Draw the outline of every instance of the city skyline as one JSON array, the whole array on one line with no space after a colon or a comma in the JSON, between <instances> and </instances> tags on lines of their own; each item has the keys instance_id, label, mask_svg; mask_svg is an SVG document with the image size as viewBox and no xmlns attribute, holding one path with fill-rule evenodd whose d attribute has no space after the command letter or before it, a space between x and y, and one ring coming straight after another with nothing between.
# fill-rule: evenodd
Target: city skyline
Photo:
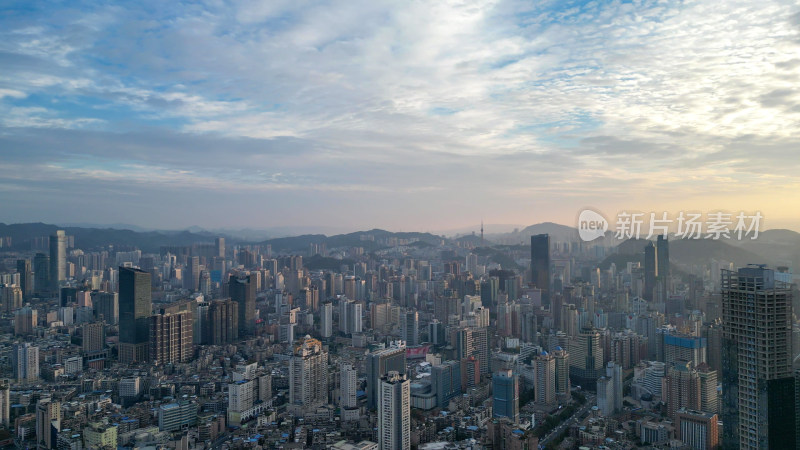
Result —
<instances>
[{"instance_id":1,"label":"city skyline","mask_svg":"<svg viewBox=\"0 0 800 450\"><path fill-rule=\"evenodd\" d=\"M0 193L10 222L83 222L87 203L105 215L91 220L162 228L314 225L318 223L354 229L363 224L389 229L442 230L477 222L476 211L488 222L529 224L549 221L572 225L579 210L589 206L612 215L621 210L662 211L699 210L762 211L766 228L800 229L800 197L788 193L798 191L795 127L798 122L798 6L790 2L663 3L541 2L502 1L425 4L332 3L296 5L291 2L213 4L133 5L103 4L87 6L27 3L10 6L1 21L3 76L0 80Z\"/></svg>"}]
</instances>

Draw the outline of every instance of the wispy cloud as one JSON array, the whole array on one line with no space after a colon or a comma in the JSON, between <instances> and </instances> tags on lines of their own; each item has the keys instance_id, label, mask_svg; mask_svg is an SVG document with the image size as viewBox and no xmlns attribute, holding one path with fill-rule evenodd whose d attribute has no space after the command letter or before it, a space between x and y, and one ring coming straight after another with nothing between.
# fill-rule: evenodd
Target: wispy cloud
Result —
<instances>
[{"instance_id":1,"label":"wispy cloud","mask_svg":"<svg viewBox=\"0 0 800 450\"><path fill-rule=\"evenodd\" d=\"M740 192L768 195L797 183L796 132L800 119L799 6L790 1L734 1L715 4L689 1L584 2L462 1L434 2L373 2L361 0L311 3L234 1L229 3L103 4L80 8L33 3L11 9L0 21L0 143L14 154L0 164L0 173L33 190L36 170L68 185L93 179L98 187L126 183L229 196L244 208L249 203L237 197L246 190L263 199L279 191L298 202L284 204L290 209L310 200L297 192L314 192L333 213L352 201L366 201L362 222L377 221L398 203L407 209L406 226L423 219L444 225L470 219L448 192L458 194L502 221L572 220L566 210L592 203L621 209L629 203L672 204L677 197L687 198L690 207L732 200ZM198 214L186 223L208 220ZM429 202L436 217L426 216Z\"/></svg>"}]
</instances>

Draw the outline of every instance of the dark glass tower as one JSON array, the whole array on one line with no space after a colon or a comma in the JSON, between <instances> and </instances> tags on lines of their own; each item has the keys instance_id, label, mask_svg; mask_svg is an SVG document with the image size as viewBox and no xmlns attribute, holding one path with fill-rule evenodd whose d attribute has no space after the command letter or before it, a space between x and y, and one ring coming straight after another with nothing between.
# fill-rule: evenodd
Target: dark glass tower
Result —
<instances>
[{"instance_id":1,"label":"dark glass tower","mask_svg":"<svg viewBox=\"0 0 800 450\"><path fill-rule=\"evenodd\" d=\"M544 306L550 306L550 239L548 234L531 235L531 269L532 281L538 288L542 290L542 302Z\"/></svg>"},{"instance_id":2,"label":"dark glass tower","mask_svg":"<svg viewBox=\"0 0 800 450\"><path fill-rule=\"evenodd\" d=\"M658 276L657 257L657 249L653 242L648 242L644 250L645 254L644 261L644 279L643 298L648 301L653 301L655 286L656 288L656 277Z\"/></svg>"},{"instance_id":3,"label":"dark glass tower","mask_svg":"<svg viewBox=\"0 0 800 450\"><path fill-rule=\"evenodd\" d=\"M255 275L249 274L243 276L231 275L229 279L229 292L231 299L239 304L238 308L240 335L255 335L255 314L256 292L256 284Z\"/></svg>"},{"instance_id":4,"label":"dark glass tower","mask_svg":"<svg viewBox=\"0 0 800 450\"><path fill-rule=\"evenodd\" d=\"M670 268L669 251L669 241L665 235L659 235L656 242L657 258L657 272L659 289L662 294L662 298L666 299L671 290L670 287L670 276L671 272Z\"/></svg>"},{"instance_id":5,"label":"dark glass tower","mask_svg":"<svg viewBox=\"0 0 800 450\"><path fill-rule=\"evenodd\" d=\"M127 364L149 361L150 317L152 313L151 284L151 277L149 273L135 268L119 267L119 362Z\"/></svg>"}]
</instances>

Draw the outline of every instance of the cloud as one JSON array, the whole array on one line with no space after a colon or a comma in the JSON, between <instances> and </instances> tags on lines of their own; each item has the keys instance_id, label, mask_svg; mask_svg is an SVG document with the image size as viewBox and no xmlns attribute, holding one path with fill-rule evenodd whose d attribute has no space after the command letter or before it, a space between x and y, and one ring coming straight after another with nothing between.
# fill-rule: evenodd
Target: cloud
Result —
<instances>
[{"instance_id":1,"label":"cloud","mask_svg":"<svg viewBox=\"0 0 800 450\"><path fill-rule=\"evenodd\" d=\"M405 194L412 203L448 204L434 193L459 192L518 223L514 203L545 195L555 212L564 203L580 208L592 200L624 202L632 193L661 202L703 186L704 192L729 194L733 180L744 180L736 189L754 189L766 195L796 180L783 160L792 160L800 111L797 93L800 38L798 5L787 1L736 1L714 4L686 1L588 2L476 0L436 2L219 2L156 4L100 4L78 7L34 3L0 18L0 142L13 153L5 164L28 164L67 184L93 179L100 185L127 183L223 193L317 192L335 209L343 193L382 193L389 200ZM375 217L389 209L370 197Z\"/></svg>"}]
</instances>

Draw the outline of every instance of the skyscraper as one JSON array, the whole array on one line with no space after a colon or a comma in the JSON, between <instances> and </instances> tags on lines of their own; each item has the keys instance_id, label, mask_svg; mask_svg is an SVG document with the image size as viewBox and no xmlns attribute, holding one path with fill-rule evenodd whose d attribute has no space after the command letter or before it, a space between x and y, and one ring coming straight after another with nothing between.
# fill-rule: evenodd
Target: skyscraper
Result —
<instances>
[{"instance_id":1,"label":"skyscraper","mask_svg":"<svg viewBox=\"0 0 800 450\"><path fill-rule=\"evenodd\" d=\"M391 371L380 378L378 397L378 442L380 450L409 450L411 446L410 405L410 383L406 376L395 371Z\"/></svg>"},{"instance_id":2,"label":"skyscraper","mask_svg":"<svg viewBox=\"0 0 800 450\"><path fill-rule=\"evenodd\" d=\"M192 292L199 290L200 276L200 265L198 256L193 256L189 258L188 277L185 278L185 285L184 287Z\"/></svg>"},{"instance_id":3,"label":"skyscraper","mask_svg":"<svg viewBox=\"0 0 800 450\"><path fill-rule=\"evenodd\" d=\"M722 375L723 393L722 416L723 424L723 448L758 449L795 448L795 382L792 370L792 304L790 286L775 279L775 271L758 265L753 265L734 271L722 270Z\"/></svg>"},{"instance_id":4,"label":"skyscraper","mask_svg":"<svg viewBox=\"0 0 800 450\"><path fill-rule=\"evenodd\" d=\"M66 280L66 245L67 239L64 230L58 230L55 234L50 236L49 240L50 260L50 289L52 293L57 293L61 282Z\"/></svg>"},{"instance_id":5,"label":"skyscraper","mask_svg":"<svg viewBox=\"0 0 800 450\"><path fill-rule=\"evenodd\" d=\"M604 356L600 340L600 334L596 329L587 327L582 329L578 335L570 341L569 353L570 377L573 383L592 390L595 386L596 380L602 373Z\"/></svg>"},{"instance_id":6,"label":"skyscraper","mask_svg":"<svg viewBox=\"0 0 800 450\"><path fill-rule=\"evenodd\" d=\"M234 342L239 339L239 314L238 312L239 304L229 299L213 301L210 305L208 315L209 319L206 333L208 336L208 343L214 345L222 345Z\"/></svg>"},{"instance_id":7,"label":"skyscraper","mask_svg":"<svg viewBox=\"0 0 800 450\"><path fill-rule=\"evenodd\" d=\"M307 335L295 343L293 355L289 364L290 403L307 407L325 404L328 399L327 371L328 355L323 349L321 342Z\"/></svg>"},{"instance_id":8,"label":"skyscraper","mask_svg":"<svg viewBox=\"0 0 800 450\"><path fill-rule=\"evenodd\" d=\"M655 301L654 294L656 286L656 277L658 276L657 257L657 249L653 242L648 242L644 250L644 284L642 296L646 301Z\"/></svg>"},{"instance_id":9,"label":"skyscraper","mask_svg":"<svg viewBox=\"0 0 800 450\"><path fill-rule=\"evenodd\" d=\"M13 346L11 354L12 366L14 378L19 382L34 382L38 380L39 376L39 348L31 345L30 343L20 343Z\"/></svg>"},{"instance_id":10,"label":"skyscraper","mask_svg":"<svg viewBox=\"0 0 800 450\"><path fill-rule=\"evenodd\" d=\"M329 302L324 302L321 308L320 317L320 335L324 338L331 338L333 331L333 305Z\"/></svg>"},{"instance_id":11,"label":"skyscraper","mask_svg":"<svg viewBox=\"0 0 800 450\"><path fill-rule=\"evenodd\" d=\"M546 352L542 352L541 354L534 357L533 362L535 381L534 385L535 393L534 399L535 403L545 405L551 405L555 403L556 397L556 362L554 357Z\"/></svg>"},{"instance_id":12,"label":"skyscraper","mask_svg":"<svg viewBox=\"0 0 800 450\"><path fill-rule=\"evenodd\" d=\"M657 284L663 298L666 299L668 294L671 292L670 281L671 272L669 254L669 241L665 235L658 235L656 243L658 280Z\"/></svg>"},{"instance_id":13,"label":"skyscraper","mask_svg":"<svg viewBox=\"0 0 800 450\"><path fill-rule=\"evenodd\" d=\"M2 381L4 382L0 382L0 424L8 428L10 424L10 387L7 381Z\"/></svg>"},{"instance_id":14,"label":"skyscraper","mask_svg":"<svg viewBox=\"0 0 800 450\"><path fill-rule=\"evenodd\" d=\"M49 256L43 253L36 253L33 260L34 280L34 294L43 295L50 292L50 260Z\"/></svg>"},{"instance_id":15,"label":"skyscraper","mask_svg":"<svg viewBox=\"0 0 800 450\"><path fill-rule=\"evenodd\" d=\"M124 364L139 363L149 361L150 318L152 311L151 286L151 277L149 273L135 268L119 267L119 361Z\"/></svg>"},{"instance_id":16,"label":"skyscraper","mask_svg":"<svg viewBox=\"0 0 800 450\"><path fill-rule=\"evenodd\" d=\"M193 337L192 314L189 310L177 313L158 314L151 316L150 358L154 365L172 364L186 362L191 358Z\"/></svg>"},{"instance_id":17,"label":"skyscraper","mask_svg":"<svg viewBox=\"0 0 800 450\"><path fill-rule=\"evenodd\" d=\"M17 259L17 271L20 277L20 287L22 291L23 299L27 301L33 296L34 288L34 277L31 265L31 261L27 259Z\"/></svg>"},{"instance_id":18,"label":"skyscraper","mask_svg":"<svg viewBox=\"0 0 800 450\"><path fill-rule=\"evenodd\" d=\"M110 325L116 325L119 321L119 295L116 293L96 291L91 293L91 299L94 310L95 319L101 320Z\"/></svg>"},{"instance_id":19,"label":"skyscraper","mask_svg":"<svg viewBox=\"0 0 800 450\"><path fill-rule=\"evenodd\" d=\"M229 278L229 292L232 300L236 301L239 305L238 309L239 317L240 336L245 335L251 336L255 334L255 322L256 282L254 273L239 276L233 274Z\"/></svg>"},{"instance_id":20,"label":"skyscraper","mask_svg":"<svg viewBox=\"0 0 800 450\"><path fill-rule=\"evenodd\" d=\"M419 321L418 312L409 310L401 314L400 319L400 326L402 339L406 342L408 346L414 346L419 345Z\"/></svg>"},{"instance_id":21,"label":"skyscraper","mask_svg":"<svg viewBox=\"0 0 800 450\"><path fill-rule=\"evenodd\" d=\"M489 374L488 339L487 329L482 327L469 327L461 329L457 333L457 340L456 345L457 355L459 359L465 359L473 355L479 362L481 374Z\"/></svg>"},{"instance_id":22,"label":"skyscraper","mask_svg":"<svg viewBox=\"0 0 800 450\"><path fill-rule=\"evenodd\" d=\"M531 235L531 280L542 292L542 304L549 307L551 294L550 283L550 239L548 234Z\"/></svg>"},{"instance_id":23,"label":"skyscraper","mask_svg":"<svg viewBox=\"0 0 800 450\"><path fill-rule=\"evenodd\" d=\"M225 259L225 238L223 237L217 237L215 240L216 254L215 256Z\"/></svg>"},{"instance_id":24,"label":"skyscraper","mask_svg":"<svg viewBox=\"0 0 800 450\"><path fill-rule=\"evenodd\" d=\"M498 371L492 376L493 410L493 417L506 417L515 423L519 421L519 390L518 377L511 369Z\"/></svg>"},{"instance_id":25,"label":"skyscraper","mask_svg":"<svg viewBox=\"0 0 800 450\"><path fill-rule=\"evenodd\" d=\"M378 405L377 392L380 378L389 372L394 371L402 374L406 374L406 350L404 345L395 345L389 348L378 350L367 355L366 363L367 383L367 407L374 410Z\"/></svg>"},{"instance_id":26,"label":"skyscraper","mask_svg":"<svg viewBox=\"0 0 800 450\"><path fill-rule=\"evenodd\" d=\"M555 360L555 391L557 395L564 395L569 394L571 387L569 376L569 353L557 345L555 351L551 352Z\"/></svg>"}]
</instances>

